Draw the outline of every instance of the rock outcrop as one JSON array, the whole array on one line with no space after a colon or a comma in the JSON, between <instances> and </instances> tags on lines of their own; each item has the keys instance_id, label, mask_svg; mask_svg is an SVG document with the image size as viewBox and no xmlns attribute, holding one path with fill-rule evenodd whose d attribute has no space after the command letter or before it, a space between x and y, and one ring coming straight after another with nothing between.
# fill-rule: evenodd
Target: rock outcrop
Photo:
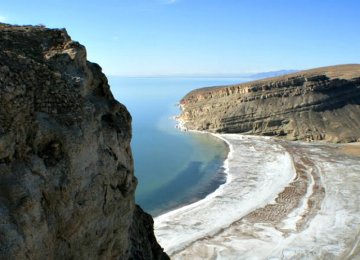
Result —
<instances>
[{"instance_id":1,"label":"rock outcrop","mask_svg":"<svg viewBox=\"0 0 360 260\"><path fill-rule=\"evenodd\" d=\"M360 65L341 65L337 66L326 67L299 72L282 76L235 85L205 88L192 91L181 100L182 113L179 118L187 129L204 130L212 132L241 133L284 137L291 140L324 140L332 142L345 142L360 141Z\"/></svg>"},{"instance_id":2,"label":"rock outcrop","mask_svg":"<svg viewBox=\"0 0 360 260\"><path fill-rule=\"evenodd\" d=\"M147 259L167 259L153 235L152 219L135 206L134 193L137 182L134 176L133 162L130 144L131 134L131 117L126 108L114 99L105 76L98 65L87 61L85 48L77 42L72 41L64 29L51 30L40 26L12 26L0 23L0 223L0 259L140 259L139 255Z\"/></svg>"}]
</instances>

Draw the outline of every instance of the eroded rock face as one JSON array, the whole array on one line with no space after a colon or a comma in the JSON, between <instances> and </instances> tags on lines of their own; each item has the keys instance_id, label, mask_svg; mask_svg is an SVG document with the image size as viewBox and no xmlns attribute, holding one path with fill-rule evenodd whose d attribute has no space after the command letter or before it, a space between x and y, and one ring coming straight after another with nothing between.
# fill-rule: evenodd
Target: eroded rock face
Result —
<instances>
[{"instance_id":1,"label":"eroded rock face","mask_svg":"<svg viewBox=\"0 0 360 260\"><path fill-rule=\"evenodd\" d=\"M135 213L134 192L137 182L134 176L132 155L130 146L131 132L131 117L126 108L114 99L105 76L98 65L87 61L85 48L77 42L72 41L65 30L52 30L41 27L21 26L12 26L0 24L0 218L0 259L98 259L126 259L132 257L131 241L138 239L135 233L130 234L129 229L133 222L133 215L139 219L140 213ZM156 244L157 252L145 252L150 259L163 257L162 249ZM138 229L144 228L153 229L144 225Z\"/></svg>"},{"instance_id":2,"label":"eroded rock face","mask_svg":"<svg viewBox=\"0 0 360 260\"><path fill-rule=\"evenodd\" d=\"M203 130L214 132L239 133L279 136L292 140L325 140L333 142L348 142L360 140L360 65L341 65L336 66L320 68L238 85L198 89L187 94L181 101L182 113L180 118L188 129Z\"/></svg>"}]
</instances>

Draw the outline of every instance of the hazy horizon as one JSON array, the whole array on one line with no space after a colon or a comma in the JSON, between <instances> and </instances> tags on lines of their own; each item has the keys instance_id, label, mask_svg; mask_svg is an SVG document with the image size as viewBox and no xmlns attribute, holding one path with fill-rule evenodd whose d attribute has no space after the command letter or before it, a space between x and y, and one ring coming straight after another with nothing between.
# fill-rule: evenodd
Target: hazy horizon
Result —
<instances>
[{"instance_id":1,"label":"hazy horizon","mask_svg":"<svg viewBox=\"0 0 360 260\"><path fill-rule=\"evenodd\" d=\"M194 78L198 77L211 78L215 77L216 78L235 78L239 77L239 78L243 77L245 78L250 77L250 78L260 74L272 74L276 73L286 74L295 72L300 70L290 69L282 69L284 70L270 71L249 72L231 73L207 73L209 74L201 73L183 73L161 74L121 74L113 75L115 74L110 74L107 76L116 77L126 77L133 78L140 77L138 78L145 77L143 78L150 77L148 78L165 77L185 77Z\"/></svg>"}]
</instances>

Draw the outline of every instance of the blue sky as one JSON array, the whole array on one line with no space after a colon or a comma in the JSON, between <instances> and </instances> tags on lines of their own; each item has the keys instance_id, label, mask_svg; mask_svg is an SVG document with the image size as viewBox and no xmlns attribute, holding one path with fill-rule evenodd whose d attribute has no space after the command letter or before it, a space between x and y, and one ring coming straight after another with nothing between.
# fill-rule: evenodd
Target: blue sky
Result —
<instances>
[{"instance_id":1,"label":"blue sky","mask_svg":"<svg viewBox=\"0 0 360 260\"><path fill-rule=\"evenodd\" d=\"M360 1L356 0L100 0L1 0L0 9L0 21L18 24L43 24L49 27L65 27L74 40L79 41L87 47L89 60L99 63L107 75L157 75L180 74L217 74L259 72L286 69L303 69L321 66L346 63L360 63Z\"/></svg>"}]
</instances>

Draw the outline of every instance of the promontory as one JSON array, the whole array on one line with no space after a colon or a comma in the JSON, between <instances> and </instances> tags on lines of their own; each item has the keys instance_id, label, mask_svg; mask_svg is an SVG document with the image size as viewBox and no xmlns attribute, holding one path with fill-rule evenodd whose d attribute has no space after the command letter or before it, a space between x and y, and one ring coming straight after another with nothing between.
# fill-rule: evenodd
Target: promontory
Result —
<instances>
[{"instance_id":1,"label":"promontory","mask_svg":"<svg viewBox=\"0 0 360 260\"><path fill-rule=\"evenodd\" d=\"M281 76L235 85L204 88L195 90L186 95L181 101L182 113L179 118L186 128L221 133L239 133L281 137L292 140L324 140L332 142L347 142L360 141L360 65L352 64L311 69Z\"/></svg>"}]
</instances>

